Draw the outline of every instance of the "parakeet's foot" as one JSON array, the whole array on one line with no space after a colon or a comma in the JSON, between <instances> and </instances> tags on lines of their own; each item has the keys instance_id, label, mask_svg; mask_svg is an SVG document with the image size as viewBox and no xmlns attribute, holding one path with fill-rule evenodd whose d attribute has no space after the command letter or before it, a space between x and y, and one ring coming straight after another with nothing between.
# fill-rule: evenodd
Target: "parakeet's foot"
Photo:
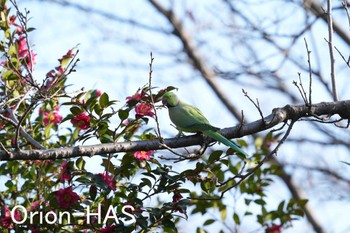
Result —
<instances>
[{"instance_id":1,"label":"parakeet's foot","mask_svg":"<svg viewBox=\"0 0 350 233\"><path fill-rule=\"evenodd\" d=\"M177 135L176 134L176 138L178 138L182 136L185 136L182 131L179 131Z\"/></svg>"},{"instance_id":2,"label":"parakeet's foot","mask_svg":"<svg viewBox=\"0 0 350 233\"><path fill-rule=\"evenodd\" d=\"M203 144L207 146L208 146L212 143L217 143L212 141L214 140L210 137L206 135L202 134L199 134L202 136L203 140Z\"/></svg>"}]
</instances>

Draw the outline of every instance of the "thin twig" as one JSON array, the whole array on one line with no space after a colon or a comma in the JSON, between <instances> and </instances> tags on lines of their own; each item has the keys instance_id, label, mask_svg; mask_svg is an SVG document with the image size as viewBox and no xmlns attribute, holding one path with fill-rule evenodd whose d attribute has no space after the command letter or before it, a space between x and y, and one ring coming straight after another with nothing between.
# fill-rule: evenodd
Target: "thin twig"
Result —
<instances>
[{"instance_id":1,"label":"thin twig","mask_svg":"<svg viewBox=\"0 0 350 233\"><path fill-rule=\"evenodd\" d=\"M161 135L160 127L157 114L157 110L156 109L154 100L152 92L152 82L153 64L154 58L152 53L151 51L150 56L151 60L149 64L149 81L148 85L150 96L151 101L153 110L154 110L155 115L155 119L157 127L157 132L160 143L163 144L163 139Z\"/></svg>"},{"instance_id":2,"label":"thin twig","mask_svg":"<svg viewBox=\"0 0 350 233\"><path fill-rule=\"evenodd\" d=\"M254 106L255 106L258 111L261 118L261 119L265 119L264 118L262 111L260 107L259 101L257 98L255 103L254 101L253 101L248 94L243 88L242 91L245 97L247 97L250 101L251 102L252 102Z\"/></svg>"},{"instance_id":3,"label":"thin twig","mask_svg":"<svg viewBox=\"0 0 350 233\"><path fill-rule=\"evenodd\" d=\"M299 84L295 81L293 81L293 83L297 88L306 106L309 106L309 101L308 103L307 95L304 88L302 84L301 78L301 74L299 72L298 74L299 80Z\"/></svg>"},{"instance_id":4,"label":"thin twig","mask_svg":"<svg viewBox=\"0 0 350 233\"><path fill-rule=\"evenodd\" d=\"M347 15L349 27L350 29L350 15L348 9L348 4L346 0L343 0L342 3L342 5Z\"/></svg>"},{"instance_id":5,"label":"thin twig","mask_svg":"<svg viewBox=\"0 0 350 233\"><path fill-rule=\"evenodd\" d=\"M339 54L342 58L345 63L346 63L349 68L350 68L350 57L347 58L349 59L346 59L339 49L335 46L336 47L334 47Z\"/></svg>"},{"instance_id":6,"label":"thin twig","mask_svg":"<svg viewBox=\"0 0 350 233\"><path fill-rule=\"evenodd\" d=\"M333 100L338 102L338 98L336 84L335 65L335 61L333 47L333 29L332 10L332 0L327 0L327 8L328 28L328 45L329 49L331 74Z\"/></svg>"},{"instance_id":7,"label":"thin twig","mask_svg":"<svg viewBox=\"0 0 350 233\"><path fill-rule=\"evenodd\" d=\"M307 60L309 68L309 94L308 105L311 109L312 101L312 68L310 56L311 52L309 49L308 44L305 38L304 39L305 45L307 52L307 56L308 60Z\"/></svg>"}]
</instances>

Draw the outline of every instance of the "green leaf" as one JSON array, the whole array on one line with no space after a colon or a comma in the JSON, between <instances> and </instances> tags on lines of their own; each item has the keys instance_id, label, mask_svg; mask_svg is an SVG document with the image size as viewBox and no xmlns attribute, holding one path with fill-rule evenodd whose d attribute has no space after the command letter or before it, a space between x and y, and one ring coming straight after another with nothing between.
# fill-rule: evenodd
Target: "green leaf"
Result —
<instances>
[{"instance_id":1,"label":"green leaf","mask_svg":"<svg viewBox=\"0 0 350 233\"><path fill-rule=\"evenodd\" d=\"M219 150L212 152L209 157L208 159L208 163L210 164L218 160L219 160L220 157L223 153L223 151Z\"/></svg>"},{"instance_id":2,"label":"green leaf","mask_svg":"<svg viewBox=\"0 0 350 233\"><path fill-rule=\"evenodd\" d=\"M70 108L70 110L73 115L77 115L81 113L82 111L83 113L82 109L76 106L74 106Z\"/></svg>"},{"instance_id":3,"label":"green leaf","mask_svg":"<svg viewBox=\"0 0 350 233\"><path fill-rule=\"evenodd\" d=\"M253 201L255 202L255 203L259 205L263 205L261 206L266 205L266 202L262 199L258 199Z\"/></svg>"},{"instance_id":4,"label":"green leaf","mask_svg":"<svg viewBox=\"0 0 350 233\"><path fill-rule=\"evenodd\" d=\"M45 139L49 139L50 137L50 130L52 125L50 124L49 124L45 127L44 131L44 135Z\"/></svg>"},{"instance_id":5,"label":"green leaf","mask_svg":"<svg viewBox=\"0 0 350 233\"><path fill-rule=\"evenodd\" d=\"M152 187L152 183L149 179L145 178L140 179L143 181L144 185L146 185L151 188Z\"/></svg>"},{"instance_id":6,"label":"green leaf","mask_svg":"<svg viewBox=\"0 0 350 233\"><path fill-rule=\"evenodd\" d=\"M238 225L240 225L240 218L239 217L235 212L233 216L234 222Z\"/></svg>"},{"instance_id":7,"label":"green leaf","mask_svg":"<svg viewBox=\"0 0 350 233\"><path fill-rule=\"evenodd\" d=\"M227 213L227 209L225 208L221 210L221 219L224 220L226 219Z\"/></svg>"},{"instance_id":8,"label":"green leaf","mask_svg":"<svg viewBox=\"0 0 350 233\"><path fill-rule=\"evenodd\" d=\"M118 111L118 115L119 117L122 121L128 118L129 114L130 113L126 110L121 109Z\"/></svg>"},{"instance_id":9,"label":"green leaf","mask_svg":"<svg viewBox=\"0 0 350 233\"><path fill-rule=\"evenodd\" d=\"M75 164L77 168L81 170L85 170L85 168L84 168L86 163L84 159L81 157L77 159Z\"/></svg>"},{"instance_id":10,"label":"green leaf","mask_svg":"<svg viewBox=\"0 0 350 233\"><path fill-rule=\"evenodd\" d=\"M205 221L203 225L205 226L213 224L215 221L214 219L209 219Z\"/></svg>"},{"instance_id":11,"label":"green leaf","mask_svg":"<svg viewBox=\"0 0 350 233\"><path fill-rule=\"evenodd\" d=\"M94 111L95 111L97 115L101 116L103 112L103 108L101 108L101 106L97 104L94 106Z\"/></svg>"},{"instance_id":12,"label":"green leaf","mask_svg":"<svg viewBox=\"0 0 350 233\"><path fill-rule=\"evenodd\" d=\"M107 93L103 93L100 97L99 102L102 108L104 108L108 107L109 101L109 97Z\"/></svg>"},{"instance_id":13,"label":"green leaf","mask_svg":"<svg viewBox=\"0 0 350 233\"><path fill-rule=\"evenodd\" d=\"M277 212L279 213L283 213L283 212L285 201L283 201L278 205Z\"/></svg>"}]
</instances>

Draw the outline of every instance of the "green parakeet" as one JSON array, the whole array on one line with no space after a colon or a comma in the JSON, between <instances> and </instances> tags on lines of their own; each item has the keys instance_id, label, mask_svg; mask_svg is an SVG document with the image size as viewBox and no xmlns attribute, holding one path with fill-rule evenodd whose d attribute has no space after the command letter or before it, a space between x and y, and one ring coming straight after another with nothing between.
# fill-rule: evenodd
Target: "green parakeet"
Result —
<instances>
[{"instance_id":1,"label":"green parakeet","mask_svg":"<svg viewBox=\"0 0 350 233\"><path fill-rule=\"evenodd\" d=\"M218 141L240 153L247 157L249 156L241 149L231 141L226 138L218 132L219 128L212 126L203 114L199 109L180 100L173 92L168 92L163 95L162 100L163 105L167 107L171 121L172 121L180 132L184 131L185 132L201 133Z\"/></svg>"}]
</instances>

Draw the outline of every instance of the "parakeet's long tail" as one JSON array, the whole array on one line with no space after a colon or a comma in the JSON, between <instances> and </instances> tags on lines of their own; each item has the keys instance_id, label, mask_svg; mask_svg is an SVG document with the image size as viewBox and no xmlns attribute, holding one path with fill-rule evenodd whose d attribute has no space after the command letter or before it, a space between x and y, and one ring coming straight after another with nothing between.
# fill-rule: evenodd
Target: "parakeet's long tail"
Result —
<instances>
[{"instance_id":1,"label":"parakeet's long tail","mask_svg":"<svg viewBox=\"0 0 350 233\"><path fill-rule=\"evenodd\" d=\"M203 131L203 134L212 138L230 147L235 150L235 151L240 153L244 155L245 157L249 157L247 153L245 152L231 141L229 140L219 133L212 130L205 130L207 131Z\"/></svg>"}]
</instances>

